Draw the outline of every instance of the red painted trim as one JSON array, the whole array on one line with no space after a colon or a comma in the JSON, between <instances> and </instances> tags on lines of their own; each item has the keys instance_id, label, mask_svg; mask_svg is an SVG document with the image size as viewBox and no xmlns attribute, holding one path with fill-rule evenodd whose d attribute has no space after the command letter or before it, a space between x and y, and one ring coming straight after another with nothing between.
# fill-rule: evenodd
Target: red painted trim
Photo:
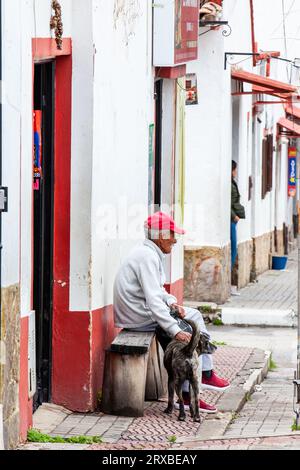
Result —
<instances>
[{"instance_id":1,"label":"red painted trim","mask_svg":"<svg viewBox=\"0 0 300 470\"><path fill-rule=\"evenodd\" d=\"M179 280L171 284L166 284L165 287L168 293L169 293L173 295L177 298L178 304L182 305L183 303L183 298L184 284L184 280L182 279Z\"/></svg>"},{"instance_id":2,"label":"red painted trim","mask_svg":"<svg viewBox=\"0 0 300 470\"><path fill-rule=\"evenodd\" d=\"M254 9L253 0L250 0L250 9L251 27L251 34L252 46L252 50L253 54L255 54L257 53L258 47L258 46L255 40L255 33L254 14ZM253 58L253 66L255 67L257 63L257 57L254 55Z\"/></svg>"},{"instance_id":3,"label":"red painted trim","mask_svg":"<svg viewBox=\"0 0 300 470\"><path fill-rule=\"evenodd\" d=\"M287 104L285 107L286 114L289 115L290 115L298 119L300 119L300 108L296 106L290 105L292 104Z\"/></svg>"},{"instance_id":4,"label":"red painted trim","mask_svg":"<svg viewBox=\"0 0 300 470\"><path fill-rule=\"evenodd\" d=\"M263 87L275 92L286 93L286 92L291 93L296 92L298 88L287 83L275 80L252 73L242 70L235 70L233 69L231 73L233 79L244 82Z\"/></svg>"},{"instance_id":5,"label":"red painted trim","mask_svg":"<svg viewBox=\"0 0 300 470\"><path fill-rule=\"evenodd\" d=\"M43 60L51 58L55 58L61 56L72 55L72 42L71 38L63 38L63 49L58 51L55 39L49 38L33 38L32 41L33 60L36 61Z\"/></svg>"},{"instance_id":6,"label":"red painted trim","mask_svg":"<svg viewBox=\"0 0 300 470\"><path fill-rule=\"evenodd\" d=\"M177 79L185 76L186 74L186 65L179 65L181 66L171 67L157 67L156 70L156 77L158 78Z\"/></svg>"},{"instance_id":7,"label":"red painted trim","mask_svg":"<svg viewBox=\"0 0 300 470\"><path fill-rule=\"evenodd\" d=\"M294 133L296 135L294 136L300 137L300 125L297 124L290 120L286 118L280 118L278 122L278 125Z\"/></svg>"}]
</instances>

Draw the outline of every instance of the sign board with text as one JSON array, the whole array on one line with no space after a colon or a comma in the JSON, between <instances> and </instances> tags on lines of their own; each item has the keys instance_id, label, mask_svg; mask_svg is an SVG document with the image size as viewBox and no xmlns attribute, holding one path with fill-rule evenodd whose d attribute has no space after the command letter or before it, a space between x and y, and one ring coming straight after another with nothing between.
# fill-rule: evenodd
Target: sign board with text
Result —
<instances>
[{"instance_id":1,"label":"sign board with text","mask_svg":"<svg viewBox=\"0 0 300 470\"><path fill-rule=\"evenodd\" d=\"M199 0L154 0L154 38L153 65L159 67L171 67L187 63L198 58L199 11Z\"/></svg>"},{"instance_id":2,"label":"sign board with text","mask_svg":"<svg viewBox=\"0 0 300 470\"><path fill-rule=\"evenodd\" d=\"M289 147L288 154L288 196L291 197L295 197L297 192L296 186L297 164L297 151L296 147Z\"/></svg>"}]
</instances>

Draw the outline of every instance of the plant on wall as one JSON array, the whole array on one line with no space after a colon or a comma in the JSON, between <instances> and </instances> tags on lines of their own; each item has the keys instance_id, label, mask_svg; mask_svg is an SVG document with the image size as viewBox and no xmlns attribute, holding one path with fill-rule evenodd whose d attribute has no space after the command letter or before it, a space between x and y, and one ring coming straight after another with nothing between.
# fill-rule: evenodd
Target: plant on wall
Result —
<instances>
[{"instance_id":1,"label":"plant on wall","mask_svg":"<svg viewBox=\"0 0 300 470\"><path fill-rule=\"evenodd\" d=\"M63 30L62 15L60 2L56 0L52 0L52 9L54 10L54 14L51 16L50 25L50 30L54 29L55 33L55 38L58 50L62 50L63 41L62 38L63 34Z\"/></svg>"}]
</instances>

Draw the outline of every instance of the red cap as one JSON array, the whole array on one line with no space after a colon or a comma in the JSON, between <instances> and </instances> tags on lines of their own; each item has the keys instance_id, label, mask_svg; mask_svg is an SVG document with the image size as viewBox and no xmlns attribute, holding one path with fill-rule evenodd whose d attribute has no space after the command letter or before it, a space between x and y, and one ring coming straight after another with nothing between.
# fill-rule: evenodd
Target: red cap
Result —
<instances>
[{"instance_id":1,"label":"red cap","mask_svg":"<svg viewBox=\"0 0 300 470\"><path fill-rule=\"evenodd\" d=\"M150 216L147 220L146 225L148 229L157 230L168 230L181 235L185 234L186 232L184 229L177 227L175 222L171 217L166 214L162 212L158 212Z\"/></svg>"}]
</instances>

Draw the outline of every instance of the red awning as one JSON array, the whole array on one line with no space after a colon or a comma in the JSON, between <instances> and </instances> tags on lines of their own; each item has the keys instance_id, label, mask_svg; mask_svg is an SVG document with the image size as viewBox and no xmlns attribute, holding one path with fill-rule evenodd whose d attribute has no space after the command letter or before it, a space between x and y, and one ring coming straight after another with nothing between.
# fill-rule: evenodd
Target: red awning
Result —
<instances>
[{"instance_id":1,"label":"red awning","mask_svg":"<svg viewBox=\"0 0 300 470\"><path fill-rule=\"evenodd\" d=\"M285 110L288 115L291 115L298 119L300 119L300 108L292 105L291 104L287 104L285 107Z\"/></svg>"},{"instance_id":2,"label":"red awning","mask_svg":"<svg viewBox=\"0 0 300 470\"><path fill-rule=\"evenodd\" d=\"M232 69L232 78L238 81L243 82L249 83L253 85L258 87L262 87L268 91L268 92L289 94L297 91L296 87L289 84L266 77L255 74L241 70L236 70Z\"/></svg>"},{"instance_id":3,"label":"red awning","mask_svg":"<svg viewBox=\"0 0 300 470\"><path fill-rule=\"evenodd\" d=\"M293 135L298 136L300 137L300 125L296 124L292 121L286 118L280 118L278 122L278 125L284 128L293 133Z\"/></svg>"},{"instance_id":4,"label":"red awning","mask_svg":"<svg viewBox=\"0 0 300 470\"><path fill-rule=\"evenodd\" d=\"M280 98L281 99L286 100L290 99L290 100L294 97L296 97L296 95L292 93L284 93L276 91L273 89L269 89L264 87L258 86L253 86L252 89L254 94L265 94Z\"/></svg>"}]
</instances>

